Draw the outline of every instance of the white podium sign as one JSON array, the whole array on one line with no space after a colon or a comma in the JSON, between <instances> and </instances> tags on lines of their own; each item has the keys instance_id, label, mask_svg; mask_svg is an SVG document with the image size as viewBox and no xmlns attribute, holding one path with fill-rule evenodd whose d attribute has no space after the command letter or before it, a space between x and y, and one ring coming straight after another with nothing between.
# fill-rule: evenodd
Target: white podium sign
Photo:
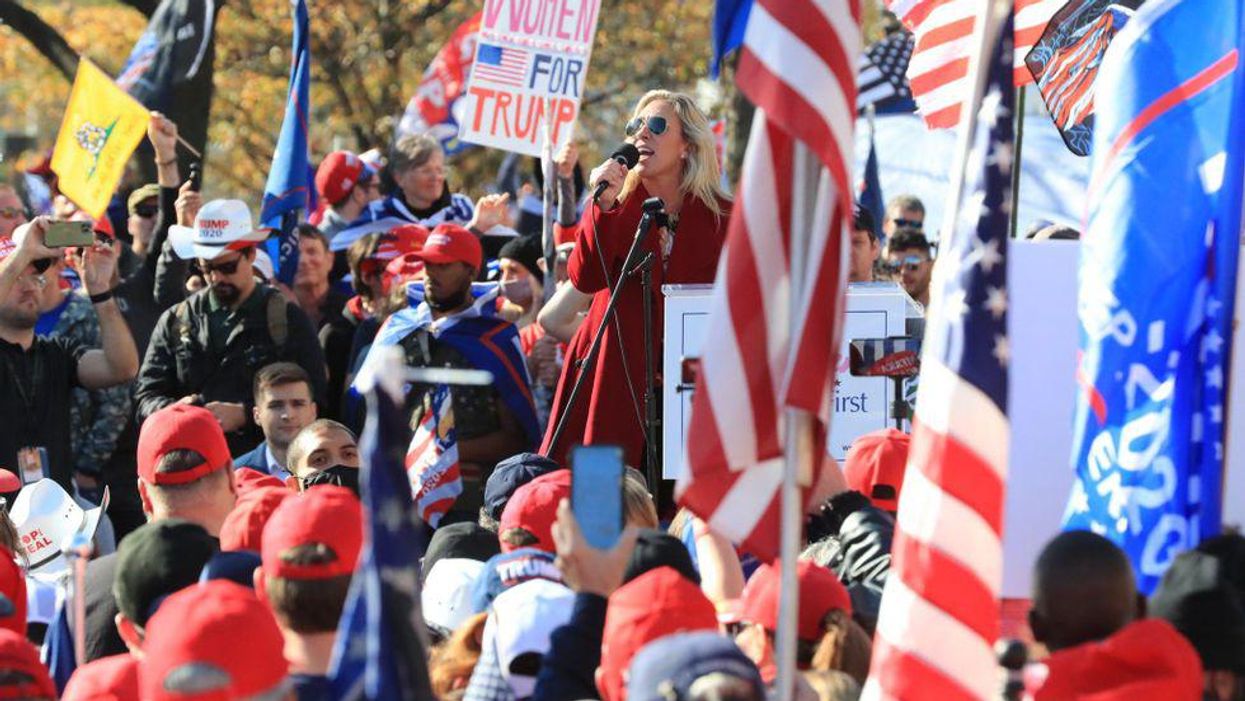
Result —
<instances>
[{"instance_id":1,"label":"white podium sign","mask_svg":"<svg viewBox=\"0 0 1245 701\"><path fill-rule=\"evenodd\" d=\"M892 379L877 377L852 377L849 372L847 347L851 339L904 336L906 318L920 314L908 296L893 283L867 283L849 285L844 334L836 376L835 411L827 450L835 459L842 459L851 443L858 435L894 425L888 409L893 396ZM691 409L691 388L681 384L683 358L699 358L708 314L712 285L667 285L662 287L666 298L664 323L663 394L663 478L675 480L684 468L686 431Z\"/></svg>"}]
</instances>

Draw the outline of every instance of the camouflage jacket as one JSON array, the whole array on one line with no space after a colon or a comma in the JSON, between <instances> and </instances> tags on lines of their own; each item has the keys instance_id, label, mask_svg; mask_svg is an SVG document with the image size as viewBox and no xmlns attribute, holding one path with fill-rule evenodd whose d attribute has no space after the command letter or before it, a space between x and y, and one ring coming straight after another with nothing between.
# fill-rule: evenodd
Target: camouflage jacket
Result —
<instances>
[{"instance_id":1,"label":"camouflage jacket","mask_svg":"<svg viewBox=\"0 0 1245 701\"><path fill-rule=\"evenodd\" d=\"M94 475L99 473L114 451L118 439L130 416L132 407L132 382L101 390L73 389L71 404L71 450L74 457L74 470ZM80 290L69 294L69 303L62 313L49 336L70 338L89 348L101 348L102 341L98 318L91 303Z\"/></svg>"}]
</instances>

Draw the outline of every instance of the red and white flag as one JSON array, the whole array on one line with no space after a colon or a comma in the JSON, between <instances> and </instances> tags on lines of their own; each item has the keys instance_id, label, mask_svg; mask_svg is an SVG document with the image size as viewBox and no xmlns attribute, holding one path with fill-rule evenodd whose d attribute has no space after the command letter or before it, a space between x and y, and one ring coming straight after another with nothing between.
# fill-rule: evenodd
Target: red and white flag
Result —
<instances>
[{"instance_id":1,"label":"red and white flag","mask_svg":"<svg viewBox=\"0 0 1245 701\"><path fill-rule=\"evenodd\" d=\"M982 4L982 0L886 0L887 9L894 13L915 36L915 46L908 68L909 83L920 112L929 128L950 128L958 124L962 104L968 97L971 89L967 80L968 67L975 16ZM1033 76L1025 65L1024 58L1041 36L1051 17L1068 0L1015 0L1015 34L1013 54L1013 81L1017 87L1033 82Z\"/></svg>"},{"instance_id":2,"label":"red and white flag","mask_svg":"<svg viewBox=\"0 0 1245 701\"><path fill-rule=\"evenodd\" d=\"M779 551L784 409L793 407L814 416L814 456L823 457L842 316L852 201L851 167L856 98L855 67L860 48L860 0L755 0L741 47L736 82L757 108L724 250L720 261L687 438L687 470L675 488L679 499L718 533L744 545L760 558L772 559ZM805 220L806 232L794 232L795 187L803 185L816 192L816 210ZM803 146L820 167L820 180L794 183L796 145ZM798 300L790 298L793 288L803 291Z\"/></svg>"},{"instance_id":3,"label":"red and white flag","mask_svg":"<svg viewBox=\"0 0 1245 701\"><path fill-rule=\"evenodd\" d=\"M405 463L418 517L435 528L443 516L451 508L463 489L460 471L451 393L447 385L438 385L430 391L430 401L413 436L405 458Z\"/></svg>"}]
</instances>

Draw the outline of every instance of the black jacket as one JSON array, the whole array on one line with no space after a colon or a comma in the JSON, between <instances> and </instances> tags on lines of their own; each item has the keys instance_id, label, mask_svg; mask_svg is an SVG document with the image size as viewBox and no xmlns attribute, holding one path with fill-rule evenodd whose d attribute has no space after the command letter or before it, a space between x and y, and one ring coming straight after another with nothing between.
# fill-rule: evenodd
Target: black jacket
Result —
<instances>
[{"instance_id":1,"label":"black jacket","mask_svg":"<svg viewBox=\"0 0 1245 701\"><path fill-rule=\"evenodd\" d=\"M322 407L325 395L326 375L324 357L313 325L297 305L286 300L286 339L279 345L273 337L267 308L269 297L282 294L273 288L258 284L253 294L263 296L253 305L248 301L243 308L247 310L243 323L233 328L221 354L213 352L209 332L210 290L205 289L185 299L187 310L183 312L178 304L163 313L152 336L136 384L137 413L140 420L188 395L201 395L204 403L216 401L243 403L249 421L253 404L252 383L254 374L266 365L279 361L295 362L306 370L311 379L313 397ZM251 449L263 436L249 423L246 428L227 435L231 452L238 455ZM182 318L190 322L185 327Z\"/></svg>"},{"instance_id":2,"label":"black jacket","mask_svg":"<svg viewBox=\"0 0 1245 701\"><path fill-rule=\"evenodd\" d=\"M802 558L809 559L832 570L847 587L852 602L854 618L872 635L876 622L882 593L890 568L894 521L890 514L872 505L864 495L858 492L845 492L830 499L818 515L811 517L807 525L810 544L802 554Z\"/></svg>"},{"instance_id":3,"label":"black jacket","mask_svg":"<svg viewBox=\"0 0 1245 701\"><path fill-rule=\"evenodd\" d=\"M595 682L594 673L600 662L607 606L607 599L594 594L578 593L575 598L572 614L568 622L554 631L550 638L550 647L543 659L531 701L574 701L600 698Z\"/></svg>"}]
</instances>

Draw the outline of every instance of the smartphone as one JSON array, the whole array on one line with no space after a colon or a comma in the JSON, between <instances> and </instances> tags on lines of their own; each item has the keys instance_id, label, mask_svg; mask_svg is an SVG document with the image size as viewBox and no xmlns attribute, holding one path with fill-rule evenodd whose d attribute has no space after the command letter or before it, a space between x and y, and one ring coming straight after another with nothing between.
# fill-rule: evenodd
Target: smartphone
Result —
<instances>
[{"instance_id":1,"label":"smartphone","mask_svg":"<svg viewBox=\"0 0 1245 701\"><path fill-rule=\"evenodd\" d=\"M889 337L882 338L852 339L849 344L849 369L852 376L912 377L919 372L920 339L909 337Z\"/></svg>"},{"instance_id":2,"label":"smartphone","mask_svg":"<svg viewBox=\"0 0 1245 701\"><path fill-rule=\"evenodd\" d=\"M48 224L45 234L45 244L49 247L59 248L70 247L82 247L94 245L95 239L92 224L86 221L55 221Z\"/></svg>"},{"instance_id":3,"label":"smartphone","mask_svg":"<svg viewBox=\"0 0 1245 701\"><path fill-rule=\"evenodd\" d=\"M189 169L188 180L191 184L191 189L197 192L201 190L201 165L197 160L189 165Z\"/></svg>"},{"instance_id":4,"label":"smartphone","mask_svg":"<svg viewBox=\"0 0 1245 701\"><path fill-rule=\"evenodd\" d=\"M616 544L622 532L624 521L623 498L623 481L625 470L622 447L610 445L574 446L570 454L572 475L571 504L574 515L587 542L595 548L610 549Z\"/></svg>"}]
</instances>

